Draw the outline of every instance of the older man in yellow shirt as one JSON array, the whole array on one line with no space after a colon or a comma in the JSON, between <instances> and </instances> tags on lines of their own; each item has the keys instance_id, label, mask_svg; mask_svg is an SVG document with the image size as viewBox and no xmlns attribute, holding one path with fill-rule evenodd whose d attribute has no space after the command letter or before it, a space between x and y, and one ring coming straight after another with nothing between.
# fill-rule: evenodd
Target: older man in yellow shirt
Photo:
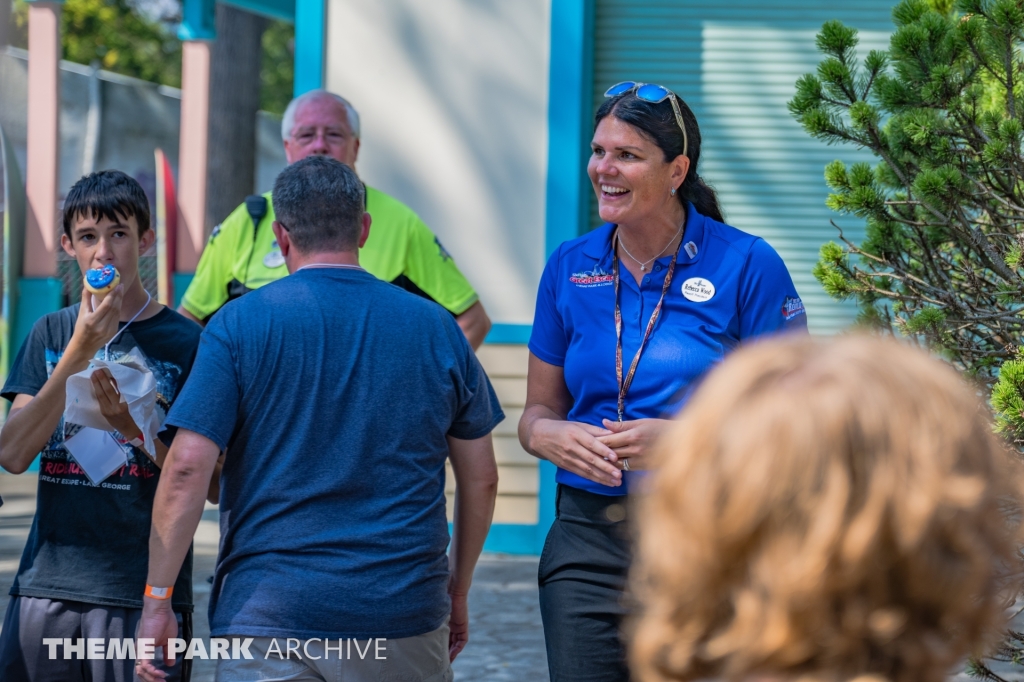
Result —
<instances>
[{"instance_id":1,"label":"older man in yellow shirt","mask_svg":"<svg viewBox=\"0 0 1024 682\"><path fill-rule=\"evenodd\" d=\"M373 275L436 302L451 312L473 348L479 348L492 324L476 293L437 238L416 214L403 203L372 187L366 187L366 207L372 218L372 231L359 256L361 265ZM202 323L228 301L287 275L285 264L271 227L275 218L271 194L250 197L215 228L203 253L193 279L182 298L179 313ZM360 145L358 113L345 99L323 90L314 90L291 100L281 126L284 148L289 165L312 155L330 156L354 169Z\"/></svg>"}]
</instances>

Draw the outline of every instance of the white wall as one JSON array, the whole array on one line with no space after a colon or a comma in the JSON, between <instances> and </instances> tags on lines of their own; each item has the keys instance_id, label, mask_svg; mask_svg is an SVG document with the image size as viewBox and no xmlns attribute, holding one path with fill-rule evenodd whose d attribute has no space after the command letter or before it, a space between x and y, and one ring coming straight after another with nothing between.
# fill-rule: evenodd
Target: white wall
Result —
<instances>
[{"instance_id":1,"label":"white wall","mask_svg":"<svg viewBox=\"0 0 1024 682\"><path fill-rule=\"evenodd\" d=\"M480 295L494 323L531 324L536 290L544 262L544 236L550 0L329 0L325 83L327 88L348 98L361 114L362 144L357 169L364 181L410 204L436 233Z\"/></svg>"}]
</instances>

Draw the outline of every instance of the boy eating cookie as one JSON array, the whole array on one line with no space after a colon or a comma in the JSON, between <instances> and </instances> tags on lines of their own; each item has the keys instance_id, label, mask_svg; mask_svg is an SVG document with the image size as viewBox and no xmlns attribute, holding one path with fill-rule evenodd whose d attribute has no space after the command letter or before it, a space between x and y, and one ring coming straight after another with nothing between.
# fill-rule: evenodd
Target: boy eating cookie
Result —
<instances>
[{"instance_id":1,"label":"boy eating cookie","mask_svg":"<svg viewBox=\"0 0 1024 682\"><path fill-rule=\"evenodd\" d=\"M135 662L125 655L96 658L44 645L44 641L101 638L104 652L133 638L141 610L147 571L149 535L153 500L159 478L159 468L173 434L161 431L155 463L145 452L144 434L128 411L108 370L98 369L91 374L92 390L110 429L97 432L94 448L122 448L126 463L102 481L91 482L64 444L81 428L64 422L67 378L88 368L94 358L116 361L128 355L143 359L157 384L156 408L160 423L188 376L198 345L201 327L152 299L143 286L139 272L139 258L154 242L148 201L139 183L120 171L109 170L86 175L70 189L64 204L62 246L84 273L113 266L121 279L101 300L84 288L81 302L39 319L17 355L1 395L12 402L7 422L0 435L0 466L14 474L23 473L40 454L37 508L0 635L0 679L10 682L45 680L131 681ZM190 628L192 605L191 553L178 576L172 598L174 610L181 615L186 633ZM181 663L167 669L170 679L179 679Z\"/></svg>"}]
</instances>

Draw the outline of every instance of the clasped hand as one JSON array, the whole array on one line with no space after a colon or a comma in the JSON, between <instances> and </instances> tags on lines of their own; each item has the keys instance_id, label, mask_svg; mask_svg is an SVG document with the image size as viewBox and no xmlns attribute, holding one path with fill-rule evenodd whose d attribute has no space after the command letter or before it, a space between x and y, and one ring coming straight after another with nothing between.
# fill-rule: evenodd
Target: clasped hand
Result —
<instances>
[{"instance_id":1,"label":"clasped hand","mask_svg":"<svg viewBox=\"0 0 1024 682\"><path fill-rule=\"evenodd\" d=\"M561 468L603 485L614 487L620 486L622 481L622 471L628 463L629 471L647 469L651 448L670 421L656 419L644 419L621 422L603 420L604 428L578 422L571 422L547 419L536 425L536 448L548 459Z\"/></svg>"},{"instance_id":2,"label":"clasped hand","mask_svg":"<svg viewBox=\"0 0 1024 682\"><path fill-rule=\"evenodd\" d=\"M650 459L654 445L671 422L663 419L642 419L619 422L605 419L602 422L607 432L597 438L598 441L614 451L619 460L628 460L629 470L642 470L650 468Z\"/></svg>"}]
</instances>

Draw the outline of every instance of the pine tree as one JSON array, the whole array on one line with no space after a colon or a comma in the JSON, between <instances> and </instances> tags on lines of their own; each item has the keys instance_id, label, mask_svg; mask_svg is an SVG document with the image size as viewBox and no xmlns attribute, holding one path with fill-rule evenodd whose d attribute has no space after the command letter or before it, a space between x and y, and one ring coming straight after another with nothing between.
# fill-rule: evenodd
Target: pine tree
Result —
<instances>
[{"instance_id":1,"label":"pine tree","mask_svg":"<svg viewBox=\"0 0 1024 682\"><path fill-rule=\"evenodd\" d=\"M829 207L838 214L864 220L866 237L858 244L839 231L840 242L824 244L814 274L831 297L857 300L862 323L933 348L989 392L999 431L1024 452L1024 351L1020 348L1024 318L1024 64L1018 55L1024 34L1024 0L904 0L892 10L895 27L888 51L872 51L860 61L856 59L857 31L838 22L827 22L817 37L817 47L824 56L815 73L800 77L789 110L810 135L827 143L851 145L871 151L875 164L831 162L825 169ZM1024 633L1010 632L995 658L1019 664L1024 658ZM978 677L1002 680L984 661L972 661L967 671Z\"/></svg>"},{"instance_id":2,"label":"pine tree","mask_svg":"<svg viewBox=\"0 0 1024 682\"><path fill-rule=\"evenodd\" d=\"M839 299L854 298L860 303L861 320L931 345L964 371L990 388L998 379L1001 365L1016 356L1024 322L1024 163L1021 152L1024 129L1024 67L1017 53L1024 34L1024 0L958 0L949 12L936 11L925 0L904 0L892 11L896 29L887 52L871 51L860 64L856 62L857 31L838 22L825 23L816 41L824 57L815 74L801 77L789 109L809 134L830 144L850 144L870 150L879 162L846 165L838 161L829 164L824 173L831 192L827 204L838 213L864 219L867 237L859 244L846 239L824 245L814 273L828 293ZM1024 439L1024 415L1011 418L1016 439Z\"/></svg>"}]
</instances>

